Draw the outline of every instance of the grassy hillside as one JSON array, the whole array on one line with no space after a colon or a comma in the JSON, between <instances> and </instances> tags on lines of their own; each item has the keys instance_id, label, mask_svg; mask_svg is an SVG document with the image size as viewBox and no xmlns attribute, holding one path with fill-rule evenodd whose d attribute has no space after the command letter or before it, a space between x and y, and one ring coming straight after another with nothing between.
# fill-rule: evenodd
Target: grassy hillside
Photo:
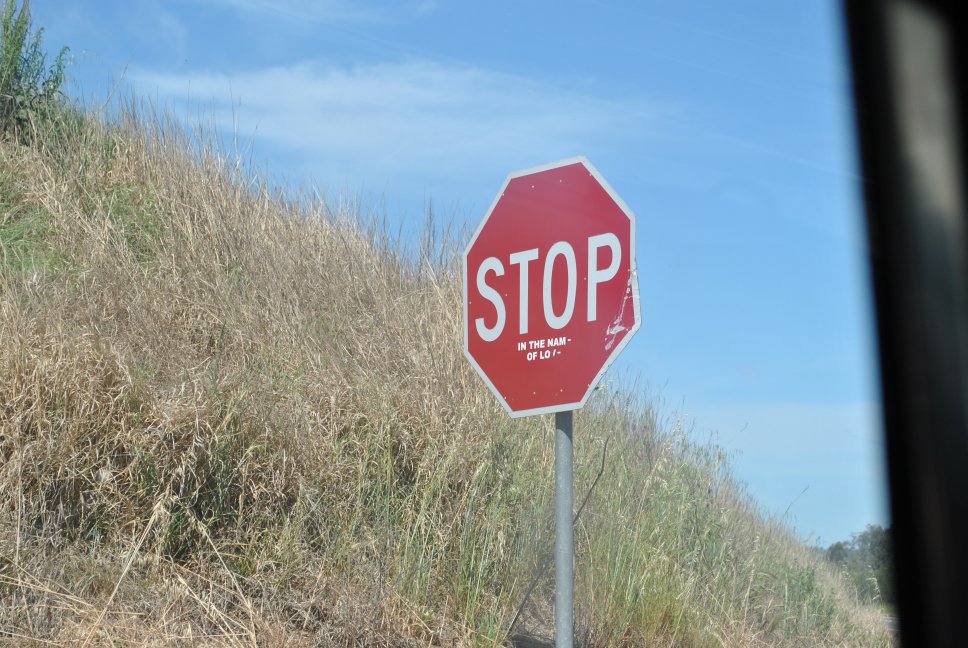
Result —
<instances>
[{"instance_id":1,"label":"grassy hillside","mask_svg":"<svg viewBox=\"0 0 968 648\"><path fill-rule=\"evenodd\" d=\"M379 229L363 224L358 207L288 202L274 194L232 154L198 132L183 132L168 119L130 109L112 119L68 109L28 137L0 143L0 641L72 644L332 645L337 646L500 645L519 632L543 633L551 623L552 571L542 576L513 632L509 625L553 543L553 417L510 421L461 355L459 241L428 235L417 253L403 255ZM691 445L676 424L663 425L641 398L603 388L576 417L576 493L579 501L605 467L576 528L576 607L581 641L593 646L885 646L891 643L874 613L857 605L844 583L778 526L762 519L733 479L719 449Z\"/></svg>"}]
</instances>

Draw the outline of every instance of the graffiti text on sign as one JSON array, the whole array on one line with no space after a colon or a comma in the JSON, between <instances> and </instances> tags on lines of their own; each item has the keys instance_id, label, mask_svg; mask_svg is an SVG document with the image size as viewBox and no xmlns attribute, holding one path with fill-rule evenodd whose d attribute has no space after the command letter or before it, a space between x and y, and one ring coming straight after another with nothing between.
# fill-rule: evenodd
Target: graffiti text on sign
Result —
<instances>
[{"instance_id":1,"label":"graffiti text on sign","mask_svg":"<svg viewBox=\"0 0 968 648\"><path fill-rule=\"evenodd\" d=\"M521 341L517 343L517 350L525 353L528 361L544 360L562 355L562 348L566 346L572 340L564 335L559 337L543 338Z\"/></svg>"}]
</instances>

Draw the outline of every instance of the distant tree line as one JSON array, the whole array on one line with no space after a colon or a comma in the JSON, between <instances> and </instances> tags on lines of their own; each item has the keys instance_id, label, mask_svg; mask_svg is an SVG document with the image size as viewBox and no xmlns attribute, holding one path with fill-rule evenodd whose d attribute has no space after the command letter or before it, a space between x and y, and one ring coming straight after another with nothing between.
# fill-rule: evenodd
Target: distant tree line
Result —
<instances>
[{"instance_id":1,"label":"distant tree line","mask_svg":"<svg viewBox=\"0 0 968 648\"><path fill-rule=\"evenodd\" d=\"M885 529L877 525L868 525L864 531L853 535L849 541L841 541L831 544L824 552L827 559L847 573L851 579L861 600L871 603L895 604L893 557L890 536L890 528Z\"/></svg>"}]
</instances>

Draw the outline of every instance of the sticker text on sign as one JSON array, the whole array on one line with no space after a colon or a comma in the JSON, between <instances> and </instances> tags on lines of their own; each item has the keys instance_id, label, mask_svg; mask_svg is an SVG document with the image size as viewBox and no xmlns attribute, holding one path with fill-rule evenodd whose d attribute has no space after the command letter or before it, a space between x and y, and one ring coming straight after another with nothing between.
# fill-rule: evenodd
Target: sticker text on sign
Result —
<instances>
[{"instance_id":1,"label":"sticker text on sign","mask_svg":"<svg viewBox=\"0 0 968 648\"><path fill-rule=\"evenodd\" d=\"M572 340L564 336L550 338L543 338L531 340L521 341L517 343L517 350L525 353L527 361L543 360L559 356L564 352L558 347L564 347Z\"/></svg>"}]
</instances>

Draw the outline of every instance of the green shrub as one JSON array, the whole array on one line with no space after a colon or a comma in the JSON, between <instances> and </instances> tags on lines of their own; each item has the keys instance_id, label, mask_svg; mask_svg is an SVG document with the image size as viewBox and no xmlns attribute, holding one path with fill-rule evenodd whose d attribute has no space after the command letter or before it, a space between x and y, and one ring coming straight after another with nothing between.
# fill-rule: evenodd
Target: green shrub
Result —
<instances>
[{"instance_id":1,"label":"green shrub","mask_svg":"<svg viewBox=\"0 0 968 648\"><path fill-rule=\"evenodd\" d=\"M850 541L840 541L829 546L825 551L826 558L845 573L855 588L859 600L866 603L894 604L894 590L893 557L890 536L890 528L885 529L877 525L868 525L864 531L853 535Z\"/></svg>"},{"instance_id":2,"label":"green shrub","mask_svg":"<svg viewBox=\"0 0 968 648\"><path fill-rule=\"evenodd\" d=\"M27 127L35 118L47 116L61 94L61 90L65 77L65 67L68 51L67 47L62 48L52 64L48 67L45 53L41 47L43 28L32 34L29 4L29 0L25 0L18 11L16 0L5 0L0 17L0 131L7 133L14 132L23 137Z\"/></svg>"}]
</instances>

